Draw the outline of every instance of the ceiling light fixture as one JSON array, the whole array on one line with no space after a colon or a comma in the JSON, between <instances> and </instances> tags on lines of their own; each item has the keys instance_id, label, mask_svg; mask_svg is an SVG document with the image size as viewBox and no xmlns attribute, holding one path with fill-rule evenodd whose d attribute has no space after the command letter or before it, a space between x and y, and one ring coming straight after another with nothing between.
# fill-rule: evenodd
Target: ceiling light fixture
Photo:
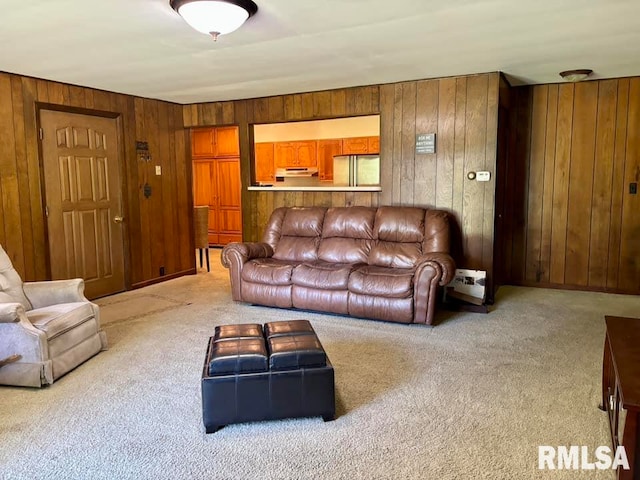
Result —
<instances>
[{"instance_id":1,"label":"ceiling light fixture","mask_svg":"<svg viewBox=\"0 0 640 480\"><path fill-rule=\"evenodd\" d=\"M578 82L586 79L593 71L590 69L575 69L573 70L569 70L558 73L565 80L571 82Z\"/></svg>"},{"instance_id":2,"label":"ceiling light fixture","mask_svg":"<svg viewBox=\"0 0 640 480\"><path fill-rule=\"evenodd\" d=\"M257 12L258 8L256 4L250 0L170 0L171 7L182 16L185 21L193 28L198 31L210 35L216 40L219 35L227 34L232 32L239 28L246 20Z\"/></svg>"}]
</instances>

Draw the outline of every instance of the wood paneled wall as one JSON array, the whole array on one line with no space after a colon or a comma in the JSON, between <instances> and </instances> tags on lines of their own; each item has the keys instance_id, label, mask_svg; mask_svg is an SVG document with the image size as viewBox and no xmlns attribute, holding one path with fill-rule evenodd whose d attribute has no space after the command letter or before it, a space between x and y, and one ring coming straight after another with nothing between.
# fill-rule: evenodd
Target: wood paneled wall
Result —
<instances>
[{"instance_id":1,"label":"wood paneled wall","mask_svg":"<svg viewBox=\"0 0 640 480\"><path fill-rule=\"evenodd\" d=\"M240 145L243 191L243 228L245 241L258 241L272 210L278 206L410 205L441 208L450 211L456 220L454 254L461 267L486 270L491 278L493 267L494 209L499 73L477 75L324 91L236 101L188 105L184 107L184 127L210 126L236 124L240 129ZM381 114L381 174L382 192L368 193L342 192L265 192L247 191L246 187L251 184L252 148L249 125L254 124L343 117L370 114ZM436 133L437 154L415 154L415 137L416 133ZM492 172L492 181L484 183L466 180L466 172L485 170Z\"/></svg>"},{"instance_id":2,"label":"wood paneled wall","mask_svg":"<svg viewBox=\"0 0 640 480\"><path fill-rule=\"evenodd\" d=\"M187 154L182 105L140 98L4 73L0 74L0 242L8 252L16 268L25 280L43 280L48 278L47 241L57 241L46 238L37 129L37 104L49 104L57 108L86 109L89 114L93 111L111 112L118 115L121 132L123 157L122 174L126 180L123 194L129 250L129 285L138 286L160 279L160 268L164 267L166 278L194 271L195 267L192 226L191 166ZM152 161L139 161L136 151L136 140L148 142ZM152 195L148 199L144 197L142 188L146 181L151 185ZM162 166L162 176L155 176L155 165Z\"/></svg>"},{"instance_id":3,"label":"wood paneled wall","mask_svg":"<svg viewBox=\"0 0 640 480\"><path fill-rule=\"evenodd\" d=\"M513 88L510 128L509 158L506 175L509 179L505 194L507 203L505 237L505 280L511 283L529 285L554 286L640 294L640 195L630 195L629 184L640 180L640 77L569 84L556 84Z\"/></svg>"}]
</instances>

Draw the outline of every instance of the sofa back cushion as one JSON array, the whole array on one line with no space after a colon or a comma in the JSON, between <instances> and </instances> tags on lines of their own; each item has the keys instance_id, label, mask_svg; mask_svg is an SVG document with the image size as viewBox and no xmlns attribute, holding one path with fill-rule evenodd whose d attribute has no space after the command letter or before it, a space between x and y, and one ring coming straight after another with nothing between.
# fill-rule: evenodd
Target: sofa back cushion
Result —
<instances>
[{"instance_id":1,"label":"sofa back cushion","mask_svg":"<svg viewBox=\"0 0 640 480\"><path fill-rule=\"evenodd\" d=\"M322 260L333 263L366 263L373 243L373 230L376 208L357 207L336 207L328 209L325 216L321 240L317 256Z\"/></svg>"},{"instance_id":2,"label":"sofa back cushion","mask_svg":"<svg viewBox=\"0 0 640 480\"><path fill-rule=\"evenodd\" d=\"M294 207L285 209L277 214L276 222L270 222L268 227L269 239L274 250L273 259L302 262L305 261L313 261L318 259L318 249L326 208L320 207ZM274 213L283 209L277 209Z\"/></svg>"},{"instance_id":3,"label":"sofa back cushion","mask_svg":"<svg viewBox=\"0 0 640 480\"><path fill-rule=\"evenodd\" d=\"M21 304L27 311L33 309L31 304L25 295L23 289L23 283L17 271L15 270L9 257L0 245L0 302L16 302Z\"/></svg>"},{"instance_id":4,"label":"sofa back cushion","mask_svg":"<svg viewBox=\"0 0 640 480\"><path fill-rule=\"evenodd\" d=\"M368 265L399 268L413 268L422 253L425 225L424 227L425 209L413 207L398 207L384 206L377 209L373 234L377 240L374 244L368 257Z\"/></svg>"},{"instance_id":5,"label":"sofa back cushion","mask_svg":"<svg viewBox=\"0 0 640 480\"><path fill-rule=\"evenodd\" d=\"M425 235L423 245L423 253L450 253L450 234L449 215L446 211L438 210L427 210L425 217Z\"/></svg>"}]
</instances>

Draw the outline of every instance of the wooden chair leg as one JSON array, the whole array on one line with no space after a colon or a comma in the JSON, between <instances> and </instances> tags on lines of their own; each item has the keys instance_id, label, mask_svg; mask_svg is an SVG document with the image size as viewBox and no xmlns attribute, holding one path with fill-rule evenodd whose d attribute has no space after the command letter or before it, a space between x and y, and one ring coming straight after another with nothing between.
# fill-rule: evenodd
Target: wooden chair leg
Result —
<instances>
[{"instance_id":1,"label":"wooden chair leg","mask_svg":"<svg viewBox=\"0 0 640 480\"><path fill-rule=\"evenodd\" d=\"M209 253L209 249L207 246L206 251L206 256L207 272L210 272L210 266Z\"/></svg>"},{"instance_id":2,"label":"wooden chair leg","mask_svg":"<svg viewBox=\"0 0 640 480\"><path fill-rule=\"evenodd\" d=\"M200 268L204 267L203 266L203 249L201 248L199 248L199 254L200 264Z\"/></svg>"}]
</instances>

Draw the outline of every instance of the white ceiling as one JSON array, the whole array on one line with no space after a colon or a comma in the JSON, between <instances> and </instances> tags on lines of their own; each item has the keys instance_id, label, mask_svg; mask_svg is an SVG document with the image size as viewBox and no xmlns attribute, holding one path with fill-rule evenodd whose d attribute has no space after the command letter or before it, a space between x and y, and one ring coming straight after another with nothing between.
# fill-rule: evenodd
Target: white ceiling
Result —
<instances>
[{"instance_id":1,"label":"white ceiling","mask_svg":"<svg viewBox=\"0 0 640 480\"><path fill-rule=\"evenodd\" d=\"M400 81L495 71L503 71L514 85L559 82L558 71L576 68L593 68L593 79L640 75L640 0L255 0L259 7L258 13L236 32L221 37L216 41L191 29L169 6L169 0L0 0L0 71L4 71L140 96L187 103L246 98Z\"/></svg>"}]
</instances>

